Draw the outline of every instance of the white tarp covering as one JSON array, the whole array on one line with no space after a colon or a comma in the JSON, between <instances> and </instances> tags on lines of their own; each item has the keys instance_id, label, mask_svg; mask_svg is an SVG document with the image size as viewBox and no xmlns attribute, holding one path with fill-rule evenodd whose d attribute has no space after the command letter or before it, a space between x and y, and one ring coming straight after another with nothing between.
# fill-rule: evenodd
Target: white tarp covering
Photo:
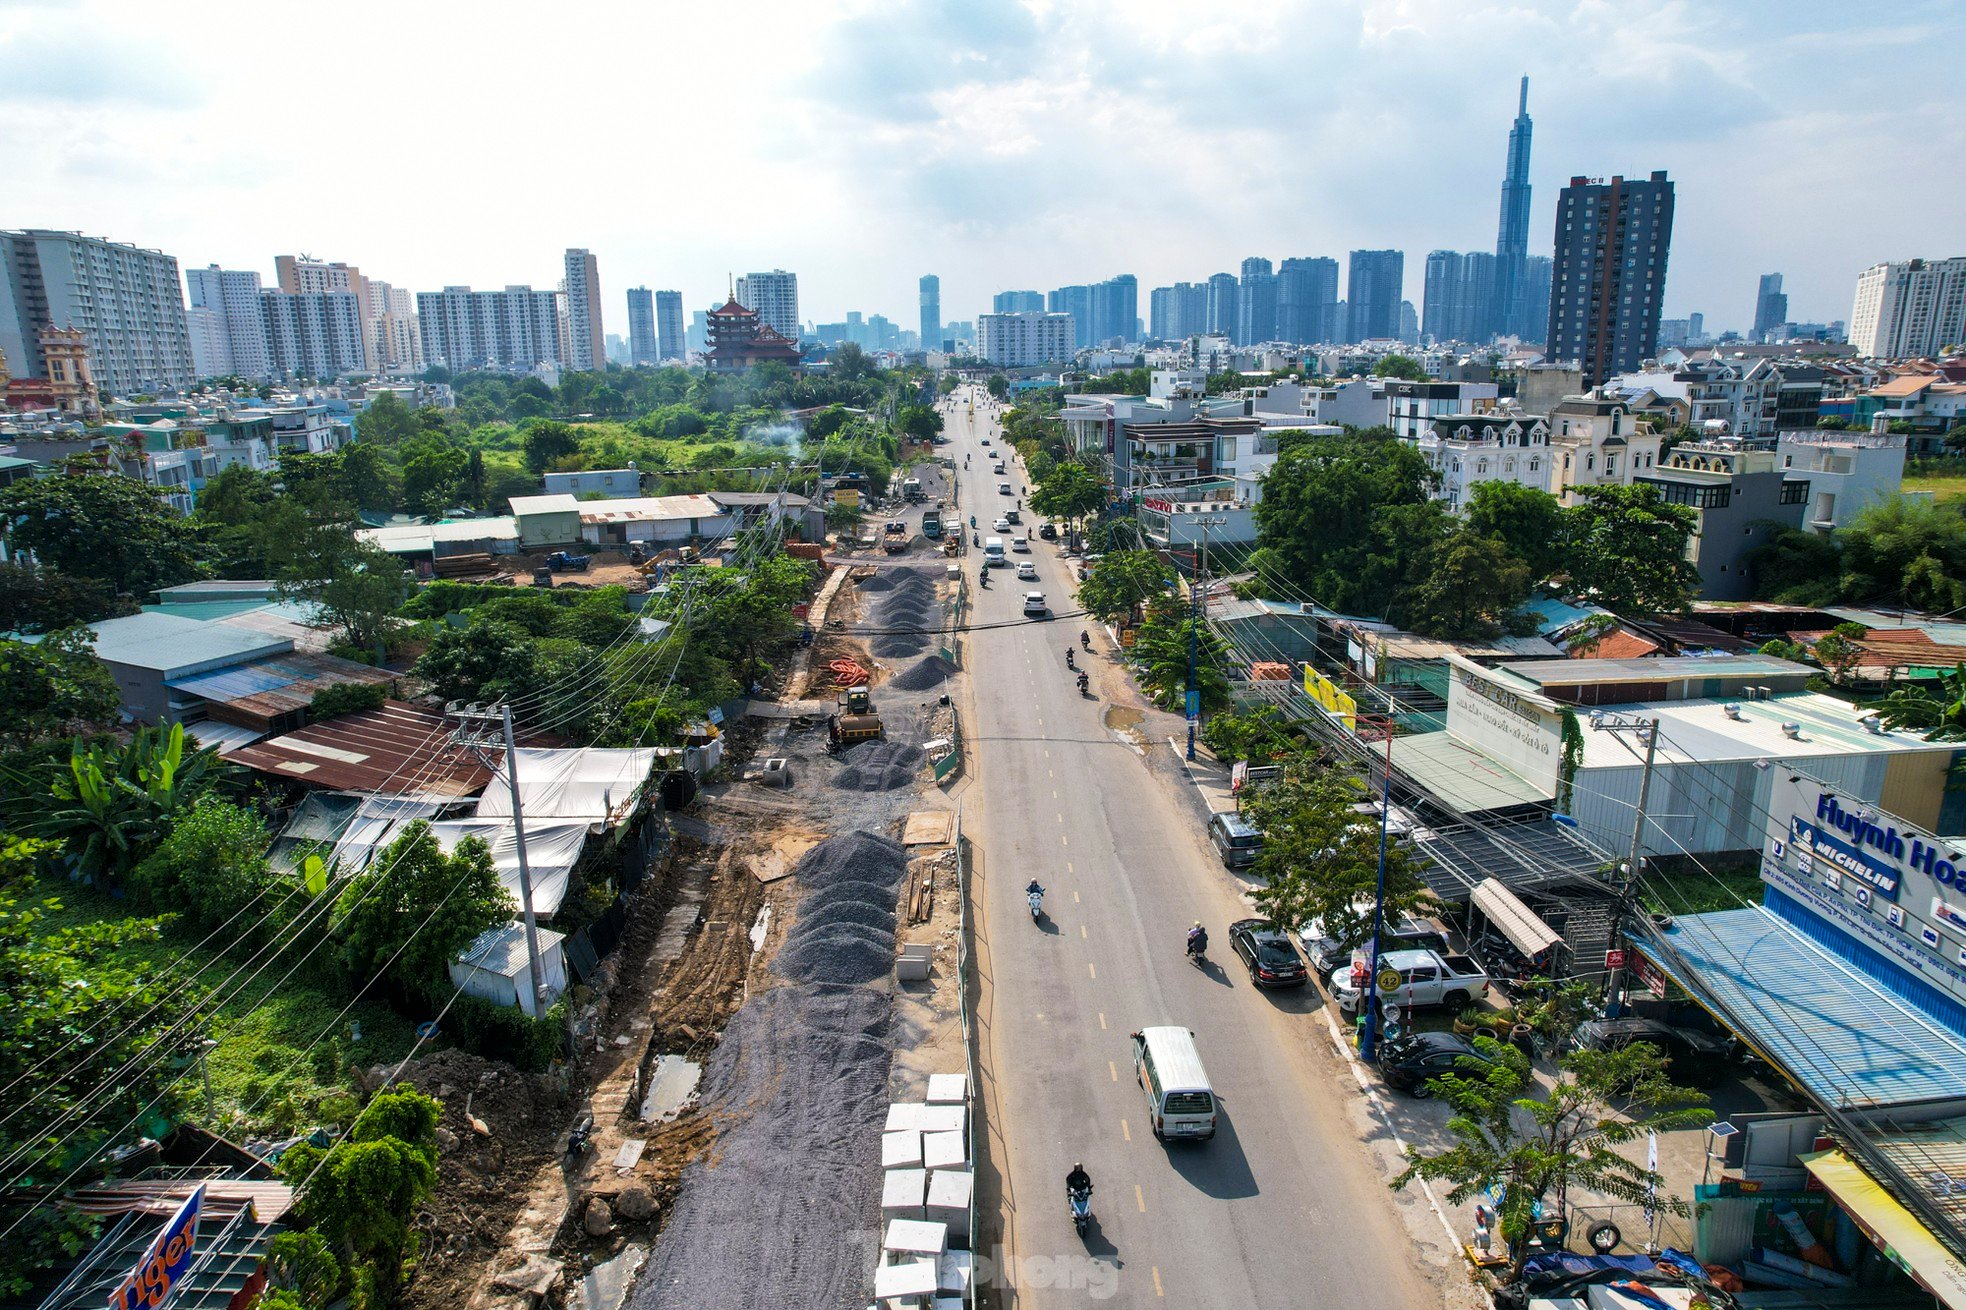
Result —
<instances>
[{"instance_id":1,"label":"white tarp covering","mask_svg":"<svg viewBox=\"0 0 1966 1310\"><path fill-rule=\"evenodd\" d=\"M366 796L362 800L353 819L337 838L332 858L345 875L363 870L379 852L401 835L402 829L415 820L431 818L456 801L422 800L414 797Z\"/></svg>"},{"instance_id":2,"label":"white tarp covering","mask_svg":"<svg viewBox=\"0 0 1966 1310\"><path fill-rule=\"evenodd\" d=\"M648 779L658 753L653 749L568 749L522 748L517 751L517 771L524 813L529 829L537 822L559 819L577 819L606 828L628 816L639 788ZM479 818L509 818L512 812L509 786L502 760L499 771L482 795L476 812Z\"/></svg>"},{"instance_id":3,"label":"white tarp covering","mask_svg":"<svg viewBox=\"0 0 1966 1310\"><path fill-rule=\"evenodd\" d=\"M590 832L586 821L577 820L535 820L529 811L526 818L526 851L532 888L533 912L541 918L553 916L565 898L571 874ZM433 835L447 854L464 840L475 836L489 847L500 879L517 904L520 900L517 829L509 819L478 818L435 822L431 826Z\"/></svg>"}]
</instances>

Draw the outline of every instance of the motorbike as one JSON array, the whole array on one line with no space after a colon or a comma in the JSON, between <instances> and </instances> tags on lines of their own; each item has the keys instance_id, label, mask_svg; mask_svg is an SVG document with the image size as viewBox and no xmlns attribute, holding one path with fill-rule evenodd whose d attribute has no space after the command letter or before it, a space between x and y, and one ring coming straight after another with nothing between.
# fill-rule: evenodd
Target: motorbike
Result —
<instances>
[{"instance_id":1,"label":"motorbike","mask_svg":"<svg viewBox=\"0 0 1966 1310\"><path fill-rule=\"evenodd\" d=\"M593 1120L584 1116L569 1133L566 1149L566 1155L569 1160L576 1159L584 1154L590 1148L593 1129Z\"/></svg>"},{"instance_id":2,"label":"motorbike","mask_svg":"<svg viewBox=\"0 0 1966 1310\"><path fill-rule=\"evenodd\" d=\"M1088 674L1081 672L1078 677L1077 684L1079 692L1083 696L1089 696L1089 678Z\"/></svg>"},{"instance_id":3,"label":"motorbike","mask_svg":"<svg viewBox=\"0 0 1966 1310\"><path fill-rule=\"evenodd\" d=\"M1027 891L1027 902L1033 922L1041 921L1043 914L1043 902L1044 892L1040 890Z\"/></svg>"},{"instance_id":4,"label":"motorbike","mask_svg":"<svg viewBox=\"0 0 1966 1310\"><path fill-rule=\"evenodd\" d=\"M972 514L969 520L973 529L977 528L978 524L976 515Z\"/></svg>"},{"instance_id":5,"label":"motorbike","mask_svg":"<svg viewBox=\"0 0 1966 1310\"><path fill-rule=\"evenodd\" d=\"M1090 1198L1093 1190L1089 1187L1068 1190L1068 1200L1075 1229L1078 1235L1085 1236L1091 1219Z\"/></svg>"},{"instance_id":6,"label":"motorbike","mask_svg":"<svg viewBox=\"0 0 1966 1310\"><path fill-rule=\"evenodd\" d=\"M1065 662L1068 669L1076 668L1074 652L1068 647L1065 652Z\"/></svg>"},{"instance_id":7,"label":"motorbike","mask_svg":"<svg viewBox=\"0 0 1966 1310\"><path fill-rule=\"evenodd\" d=\"M979 586L984 589L988 589L990 585L988 568L979 569Z\"/></svg>"},{"instance_id":8,"label":"motorbike","mask_svg":"<svg viewBox=\"0 0 1966 1310\"><path fill-rule=\"evenodd\" d=\"M1209 965L1206 956L1206 939L1199 936L1192 936L1187 941L1186 950L1188 958L1196 967L1205 971Z\"/></svg>"},{"instance_id":9,"label":"motorbike","mask_svg":"<svg viewBox=\"0 0 1966 1310\"><path fill-rule=\"evenodd\" d=\"M973 545L980 548L980 533L974 531L972 535L973 541Z\"/></svg>"},{"instance_id":10,"label":"motorbike","mask_svg":"<svg viewBox=\"0 0 1966 1310\"><path fill-rule=\"evenodd\" d=\"M1082 648L1089 652L1091 644L1088 632L1082 631L1080 635L1080 643Z\"/></svg>"}]
</instances>

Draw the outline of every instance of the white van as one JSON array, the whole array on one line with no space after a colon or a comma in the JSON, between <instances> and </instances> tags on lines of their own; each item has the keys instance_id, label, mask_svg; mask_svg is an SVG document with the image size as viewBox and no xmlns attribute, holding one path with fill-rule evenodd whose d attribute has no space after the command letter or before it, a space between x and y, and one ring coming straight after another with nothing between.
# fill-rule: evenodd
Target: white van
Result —
<instances>
[{"instance_id":1,"label":"white van","mask_svg":"<svg viewBox=\"0 0 1966 1310\"><path fill-rule=\"evenodd\" d=\"M1012 536L1010 549L1014 552L1028 553L1030 549L1028 535L1018 534Z\"/></svg>"},{"instance_id":2,"label":"white van","mask_svg":"<svg viewBox=\"0 0 1966 1310\"><path fill-rule=\"evenodd\" d=\"M985 539L984 548L984 567L1000 567L1006 564L1003 541L1001 537L992 536Z\"/></svg>"},{"instance_id":3,"label":"white van","mask_svg":"<svg viewBox=\"0 0 1966 1310\"><path fill-rule=\"evenodd\" d=\"M1207 1140L1215 1135L1217 1118L1216 1100L1190 1030L1172 1026L1147 1027L1132 1034L1136 1077L1146 1097L1150 1124L1155 1136L1164 1141L1172 1139Z\"/></svg>"}]
</instances>

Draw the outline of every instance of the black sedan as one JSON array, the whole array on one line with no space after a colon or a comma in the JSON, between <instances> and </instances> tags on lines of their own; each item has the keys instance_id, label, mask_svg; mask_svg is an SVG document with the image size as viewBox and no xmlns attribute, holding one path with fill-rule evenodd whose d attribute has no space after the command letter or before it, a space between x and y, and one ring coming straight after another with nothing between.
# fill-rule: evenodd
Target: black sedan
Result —
<instances>
[{"instance_id":1,"label":"black sedan","mask_svg":"<svg viewBox=\"0 0 1966 1310\"><path fill-rule=\"evenodd\" d=\"M1415 1033L1382 1049L1379 1070L1388 1085L1424 1100L1434 1094L1429 1081L1448 1072L1478 1078L1490 1062L1478 1053L1468 1040L1449 1032L1428 1031Z\"/></svg>"},{"instance_id":2,"label":"black sedan","mask_svg":"<svg viewBox=\"0 0 1966 1310\"><path fill-rule=\"evenodd\" d=\"M1310 974L1290 940L1289 934L1269 921L1261 918L1249 918L1234 922L1229 929L1229 940L1232 948L1247 966L1252 982L1259 987L1292 987L1306 985Z\"/></svg>"}]
</instances>

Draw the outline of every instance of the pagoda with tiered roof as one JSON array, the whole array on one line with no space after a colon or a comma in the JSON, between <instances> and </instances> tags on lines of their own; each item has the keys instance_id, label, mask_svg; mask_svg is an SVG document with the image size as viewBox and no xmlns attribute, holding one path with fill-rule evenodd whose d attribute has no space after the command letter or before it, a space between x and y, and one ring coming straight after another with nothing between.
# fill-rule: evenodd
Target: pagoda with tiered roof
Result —
<instances>
[{"instance_id":1,"label":"pagoda with tiered roof","mask_svg":"<svg viewBox=\"0 0 1966 1310\"><path fill-rule=\"evenodd\" d=\"M721 307L710 312L707 318L709 348L707 365L714 372L737 372L761 363L780 362L796 369L803 360L799 347L762 320L759 313L738 303L733 296Z\"/></svg>"}]
</instances>

